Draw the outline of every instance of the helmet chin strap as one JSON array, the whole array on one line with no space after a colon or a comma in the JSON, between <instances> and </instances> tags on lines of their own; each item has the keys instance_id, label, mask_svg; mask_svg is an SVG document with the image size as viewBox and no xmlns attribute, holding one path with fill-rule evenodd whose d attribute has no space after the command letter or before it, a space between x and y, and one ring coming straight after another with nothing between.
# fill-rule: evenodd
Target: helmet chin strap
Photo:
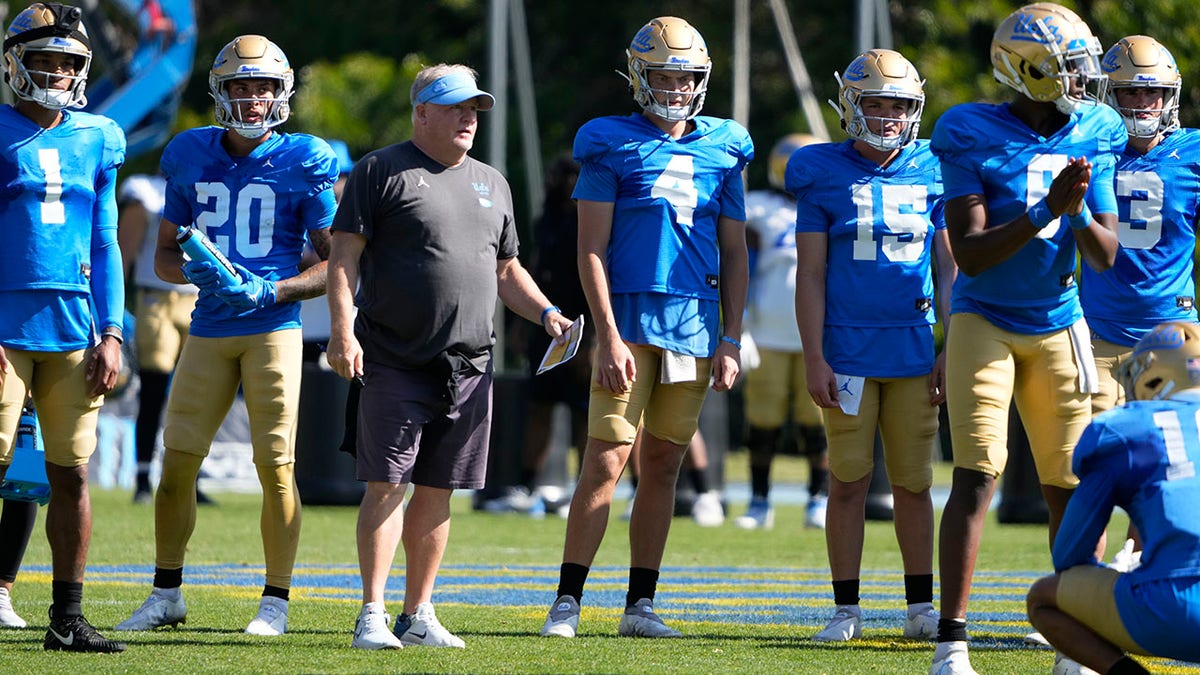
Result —
<instances>
[{"instance_id":1,"label":"helmet chin strap","mask_svg":"<svg viewBox=\"0 0 1200 675\"><path fill-rule=\"evenodd\" d=\"M244 127L231 127L235 132L247 139L258 139L270 132L270 128L264 127L242 128Z\"/></svg>"}]
</instances>

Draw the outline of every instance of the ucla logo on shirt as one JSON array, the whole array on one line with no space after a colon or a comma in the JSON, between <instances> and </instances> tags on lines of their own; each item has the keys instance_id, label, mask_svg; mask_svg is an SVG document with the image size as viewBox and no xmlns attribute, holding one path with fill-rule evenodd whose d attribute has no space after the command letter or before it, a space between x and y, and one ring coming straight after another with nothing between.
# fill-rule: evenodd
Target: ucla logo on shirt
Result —
<instances>
[{"instance_id":1,"label":"ucla logo on shirt","mask_svg":"<svg viewBox=\"0 0 1200 675\"><path fill-rule=\"evenodd\" d=\"M1059 34L1059 27L1053 24L1053 17L1049 17L1039 20L1033 14L1021 13L1013 29L1011 39L1021 41L1027 41L1051 44L1058 44L1063 39Z\"/></svg>"},{"instance_id":2,"label":"ucla logo on shirt","mask_svg":"<svg viewBox=\"0 0 1200 675\"><path fill-rule=\"evenodd\" d=\"M486 183L474 183L473 181L472 186L477 193L479 204L484 208L490 208L493 206L493 202L490 198L490 186Z\"/></svg>"}]
</instances>

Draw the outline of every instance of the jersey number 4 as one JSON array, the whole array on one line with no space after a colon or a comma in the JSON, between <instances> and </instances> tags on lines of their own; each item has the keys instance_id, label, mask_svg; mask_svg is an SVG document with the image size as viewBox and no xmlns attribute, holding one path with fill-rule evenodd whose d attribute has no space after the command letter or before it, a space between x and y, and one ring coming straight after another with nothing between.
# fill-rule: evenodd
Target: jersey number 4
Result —
<instances>
[{"instance_id":1,"label":"jersey number 4","mask_svg":"<svg viewBox=\"0 0 1200 675\"><path fill-rule=\"evenodd\" d=\"M663 171L656 179L651 190L651 198L665 198L676 210L678 224L692 226L694 210L698 203L698 191L694 183L694 170L693 157L689 155L673 155Z\"/></svg>"},{"instance_id":2,"label":"jersey number 4","mask_svg":"<svg viewBox=\"0 0 1200 675\"><path fill-rule=\"evenodd\" d=\"M229 251L244 259L264 258L270 253L272 246L275 206L275 194L268 185L251 183L241 187L234 200L227 185L216 182L201 182L195 184L198 202L204 210L196 217L196 224L203 228L217 246L224 251ZM235 238L231 243L230 235L220 233L227 225L232 225Z\"/></svg>"}]
</instances>

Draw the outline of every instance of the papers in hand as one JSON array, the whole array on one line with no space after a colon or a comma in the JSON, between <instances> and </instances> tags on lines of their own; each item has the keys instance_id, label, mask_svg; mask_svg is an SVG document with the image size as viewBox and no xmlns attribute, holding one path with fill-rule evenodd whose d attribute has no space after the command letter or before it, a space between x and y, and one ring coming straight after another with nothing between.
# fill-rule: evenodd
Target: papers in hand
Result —
<instances>
[{"instance_id":1,"label":"papers in hand","mask_svg":"<svg viewBox=\"0 0 1200 675\"><path fill-rule=\"evenodd\" d=\"M582 339L584 324L584 318L581 314L563 334L564 340L560 343L552 341L547 350L537 370L538 375L569 360L576 355Z\"/></svg>"}]
</instances>

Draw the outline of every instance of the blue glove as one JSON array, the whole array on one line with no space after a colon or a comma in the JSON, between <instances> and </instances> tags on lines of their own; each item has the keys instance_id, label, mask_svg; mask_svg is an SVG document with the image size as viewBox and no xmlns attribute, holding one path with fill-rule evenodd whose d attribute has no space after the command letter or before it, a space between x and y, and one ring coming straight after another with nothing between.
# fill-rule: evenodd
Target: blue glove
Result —
<instances>
[{"instance_id":1,"label":"blue glove","mask_svg":"<svg viewBox=\"0 0 1200 675\"><path fill-rule=\"evenodd\" d=\"M242 312L273 305L276 300L277 290L274 282L252 273L243 266L237 263L232 263L244 282L229 287L216 289L215 293L220 299L235 309Z\"/></svg>"},{"instance_id":2,"label":"blue glove","mask_svg":"<svg viewBox=\"0 0 1200 675\"><path fill-rule=\"evenodd\" d=\"M220 286L219 274L216 267L213 263L205 261L193 261L189 260L184 263L182 267L183 274L188 281L203 291L211 293L217 290Z\"/></svg>"}]
</instances>

